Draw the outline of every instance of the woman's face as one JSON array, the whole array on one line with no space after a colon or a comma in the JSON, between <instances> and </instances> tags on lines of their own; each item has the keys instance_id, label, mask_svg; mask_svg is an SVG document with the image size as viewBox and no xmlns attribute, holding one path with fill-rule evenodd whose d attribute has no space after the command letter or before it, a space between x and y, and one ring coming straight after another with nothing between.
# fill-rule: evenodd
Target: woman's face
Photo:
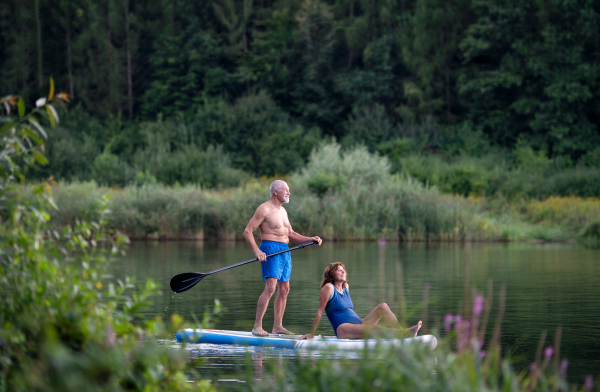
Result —
<instances>
[{"instance_id":1,"label":"woman's face","mask_svg":"<svg viewBox=\"0 0 600 392\"><path fill-rule=\"evenodd\" d=\"M334 274L336 282L346 282L346 272L344 268L342 266L338 266L338 267Z\"/></svg>"}]
</instances>

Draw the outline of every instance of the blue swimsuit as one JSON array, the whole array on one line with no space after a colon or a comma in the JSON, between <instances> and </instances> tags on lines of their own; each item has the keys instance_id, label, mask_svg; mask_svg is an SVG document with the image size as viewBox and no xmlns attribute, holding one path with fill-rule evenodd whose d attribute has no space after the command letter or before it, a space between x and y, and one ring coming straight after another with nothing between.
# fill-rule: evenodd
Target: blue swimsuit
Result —
<instances>
[{"instance_id":1,"label":"blue swimsuit","mask_svg":"<svg viewBox=\"0 0 600 392\"><path fill-rule=\"evenodd\" d=\"M343 294L340 294L334 285L333 293L326 306L325 311L337 337L337 329L342 323L360 324L363 322L358 315L353 311L353 304L348 291L345 286L344 289Z\"/></svg>"}]
</instances>

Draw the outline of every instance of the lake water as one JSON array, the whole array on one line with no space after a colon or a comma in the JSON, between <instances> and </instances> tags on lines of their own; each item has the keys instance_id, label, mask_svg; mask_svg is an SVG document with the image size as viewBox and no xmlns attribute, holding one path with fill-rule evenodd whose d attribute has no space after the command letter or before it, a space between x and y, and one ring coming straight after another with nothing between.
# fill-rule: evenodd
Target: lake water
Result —
<instances>
[{"instance_id":1,"label":"lake water","mask_svg":"<svg viewBox=\"0 0 600 392\"><path fill-rule=\"evenodd\" d=\"M466 295L472 295L472 289L485 294L490 280L493 285L492 325L498 308L498 294L501 285L506 285L506 309L502 325L502 348L517 360L516 367L521 370L532 362L542 331L547 331L546 345L552 344L557 327L562 327L561 357L569 359L569 380L580 383L587 374L600 375L600 250L588 249L576 244L500 243L468 244L386 243L324 243L321 247L313 246L292 252L293 266L290 291L283 326L297 333L309 333L316 312L322 274L328 263L340 261L346 265L355 310L362 318L378 303L387 302L398 315L402 299L407 303L407 319L405 325L414 325L420 318L425 322L421 334L441 325L444 315L462 313ZM192 289L180 294L173 294L169 288L170 277L183 272L207 272L255 257L243 242L134 242L123 259L112 267L114 277L135 276L139 285L149 277L162 285L163 292L144 313L143 318L152 319L158 315L167 320L175 312L192 324L194 314L201 320L203 311L212 309L215 299L219 299L227 310L213 326L219 329L252 330L256 303L264 287L259 263L253 263L207 277ZM201 374L220 384L235 383L236 363L245 360L245 349L207 345L192 345L188 347L192 356L205 358L205 363L198 368ZM264 358L274 358L279 361L293 358L293 352L275 349L252 349L251 354L253 371L260 375ZM264 328L270 331L273 320L273 297L264 319ZM317 332L323 335L333 335L333 330L324 316ZM428 307L422 308L425 287L430 287Z\"/></svg>"}]
</instances>

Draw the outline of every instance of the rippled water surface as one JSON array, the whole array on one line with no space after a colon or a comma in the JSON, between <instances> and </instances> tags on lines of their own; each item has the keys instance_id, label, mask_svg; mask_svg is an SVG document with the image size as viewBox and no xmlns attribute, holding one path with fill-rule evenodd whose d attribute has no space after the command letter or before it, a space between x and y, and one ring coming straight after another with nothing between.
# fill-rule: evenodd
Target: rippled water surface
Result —
<instances>
[{"instance_id":1,"label":"rippled water surface","mask_svg":"<svg viewBox=\"0 0 600 392\"><path fill-rule=\"evenodd\" d=\"M557 326L562 326L561 356L569 359L569 379L580 382L586 374L600 374L600 250L589 249L573 244L424 244L388 243L382 246L376 243L325 243L320 247L312 246L292 253L293 267L290 290L283 325L296 333L309 333L318 304L318 295L323 271L329 262L341 261L346 265L355 310L362 318L378 303L386 301L395 312L399 312L402 299L407 303L407 324L413 325L421 318L424 322L423 334L439 325L446 313L462 313L466 295L472 295L473 288L482 293L487 292L488 282L492 280L494 301L492 321L496 314L500 284L505 284L507 289L506 308L502 326L502 348L516 359L518 369L527 366L533 359L542 331L548 331L547 344L552 344ZM254 263L209 276L192 289L178 295L169 290L169 278L181 272L207 272L255 257L243 242L133 242L124 258L113 266L114 277L135 276L139 285L150 277L163 286L163 295L155 299L144 315L148 320L158 315L168 318L175 312L192 323L194 314L201 319L203 312L212 308L216 297L227 310L213 326L220 329L252 330L256 303L264 287L259 263ZM237 363L245 361L245 349L210 345L192 345L188 347L192 356L206 359L198 371L212 380L224 384L236 382ZM251 364L240 366L260 376L265 358L279 361L294 360L293 350L259 348L250 350ZM319 334L332 336L333 332L325 316L318 329ZM269 329L273 321L273 298L264 320L265 329ZM428 305L423 309L424 290L430 285Z\"/></svg>"}]
</instances>

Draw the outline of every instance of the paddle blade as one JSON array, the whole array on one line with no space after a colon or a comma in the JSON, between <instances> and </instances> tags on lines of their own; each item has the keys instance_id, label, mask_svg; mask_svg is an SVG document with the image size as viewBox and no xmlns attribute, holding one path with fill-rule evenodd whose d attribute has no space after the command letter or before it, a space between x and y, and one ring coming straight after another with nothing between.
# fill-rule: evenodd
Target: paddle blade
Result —
<instances>
[{"instance_id":1,"label":"paddle blade","mask_svg":"<svg viewBox=\"0 0 600 392\"><path fill-rule=\"evenodd\" d=\"M179 274L173 277L170 282L170 286L172 290L176 293L180 293L188 290L198 283L207 275L199 273L189 272L191 273L185 273Z\"/></svg>"}]
</instances>

